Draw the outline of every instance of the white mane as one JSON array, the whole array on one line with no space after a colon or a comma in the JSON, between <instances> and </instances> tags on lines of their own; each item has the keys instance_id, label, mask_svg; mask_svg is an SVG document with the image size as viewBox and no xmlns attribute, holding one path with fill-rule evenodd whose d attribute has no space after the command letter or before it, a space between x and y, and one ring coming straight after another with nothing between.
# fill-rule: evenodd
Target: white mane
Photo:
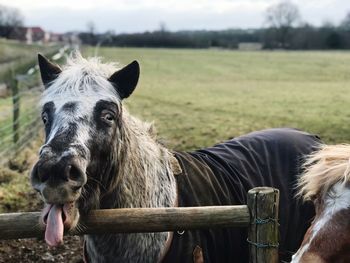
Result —
<instances>
[{"instance_id":1,"label":"white mane","mask_svg":"<svg viewBox=\"0 0 350 263\"><path fill-rule=\"evenodd\" d=\"M80 54L77 50L69 56L66 63L58 77L50 83L44 93L41 101L41 105L51 100L67 100L67 98L75 98L83 95L85 99L93 97L101 99L105 98L116 102L120 101L119 96L111 83L107 80L118 68L115 63L101 63L101 59L96 57L84 59Z\"/></svg>"}]
</instances>

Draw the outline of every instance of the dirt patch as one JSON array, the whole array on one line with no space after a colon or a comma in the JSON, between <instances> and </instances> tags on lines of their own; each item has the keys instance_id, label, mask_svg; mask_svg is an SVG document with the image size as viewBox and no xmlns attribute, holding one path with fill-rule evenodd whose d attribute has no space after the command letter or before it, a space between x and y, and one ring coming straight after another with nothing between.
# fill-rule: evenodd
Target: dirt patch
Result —
<instances>
[{"instance_id":1,"label":"dirt patch","mask_svg":"<svg viewBox=\"0 0 350 263\"><path fill-rule=\"evenodd\" d=\"M69 262L74 263L83 262L82 257L82 242L79 237L65 237L63 245L59 247L55 248L49 248L43 240L29 239L23 239L7 241L0 241L0 262L13 263L18 263L35 262L42 263L53 262L64 263Z\"/></svg>"}]
</instances>

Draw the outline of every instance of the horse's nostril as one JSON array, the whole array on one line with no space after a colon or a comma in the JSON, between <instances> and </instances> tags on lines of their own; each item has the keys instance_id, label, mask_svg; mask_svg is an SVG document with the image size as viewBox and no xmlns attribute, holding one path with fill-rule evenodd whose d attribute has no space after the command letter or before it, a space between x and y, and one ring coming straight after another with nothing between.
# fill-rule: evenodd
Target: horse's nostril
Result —
<instances>
[{"instance_id":1,"label":"horse's nostril","mask_svg":"<svg viewBox=\"0 0 350 263\"><path fill-rule=\"evenodd\" d=\"M48 173L45 172L41 169L40 169L38 165L36 165L33 168L32 172L31 170L31 178L32 182L37 183L43 183L48 180L49 176L48 177Z\"/></svg>"},{"instance_id":2,"label":"horse's nostril","mask_svg":"<svg viewBox=\"0 0 350 263\"><path fill-rule=\"evenodd\" d=\"M77 167L70 165L69 172L69 174L68 175L70 180L75 181L80 181L82 176L81 173L81 172Z\"/></svg>"}]
</instances>

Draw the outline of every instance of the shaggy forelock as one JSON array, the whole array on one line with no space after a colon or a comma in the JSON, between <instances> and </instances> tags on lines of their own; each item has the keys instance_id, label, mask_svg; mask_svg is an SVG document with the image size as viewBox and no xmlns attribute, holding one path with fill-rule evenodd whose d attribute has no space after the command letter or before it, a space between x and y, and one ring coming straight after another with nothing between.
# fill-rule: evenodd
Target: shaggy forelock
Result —
<instances>
[{"instance_id":1,"label":"shaggy forelock","mask_svg":"<svg viewBox=\"0 0 350 263\"><path fill-rule=\"evenodd\" d=\"M62 69L62 71L55 80L48 84L41 101L41 105L42 105L49 101L54 100L57 102L61 101L65 102L70 99L76 99L83 96L83 99L88 102L96 101L96 99L105 99L119 103L120 101L119 96L116 90L108 80L108 78L119 68L113 63L101 63L100 58L89 58L87 59L83 58L79 52L75 52L67 59L67 63Z\"/></svg>"}]
</instances>

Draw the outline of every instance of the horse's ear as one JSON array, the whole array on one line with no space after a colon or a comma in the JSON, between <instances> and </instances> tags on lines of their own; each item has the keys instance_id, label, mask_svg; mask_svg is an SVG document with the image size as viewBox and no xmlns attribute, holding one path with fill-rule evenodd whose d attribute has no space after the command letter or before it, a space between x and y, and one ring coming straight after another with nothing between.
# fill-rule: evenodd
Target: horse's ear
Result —
<instances>
[{"instance_id":1,"label":"horse's ear","mask_svg":"<svg viewBox=\"0 0 350 263\"><path fill-rule=\"evenodd\" d=\"M57 78L60 73L62 72L61 68L57 65L52 63L44 56L40 54L38 54L38 61L41 75L42 81L45 87L47 87L48 84Z\"/></svg>"},{"instance_id":2,"label":"horse's ear","mask_svg":"<svg viewBox=\"0 0 350 263\"><path fill-rule=\"evenodd\" d=\"M108 79L113 85L116 89L121 99L124 99L130 96L136 87L136 86L138 82L140 71L140 67L138 62L137 61L133 61L133 62L116 72Z\"/></svg>"}]
</instances>

